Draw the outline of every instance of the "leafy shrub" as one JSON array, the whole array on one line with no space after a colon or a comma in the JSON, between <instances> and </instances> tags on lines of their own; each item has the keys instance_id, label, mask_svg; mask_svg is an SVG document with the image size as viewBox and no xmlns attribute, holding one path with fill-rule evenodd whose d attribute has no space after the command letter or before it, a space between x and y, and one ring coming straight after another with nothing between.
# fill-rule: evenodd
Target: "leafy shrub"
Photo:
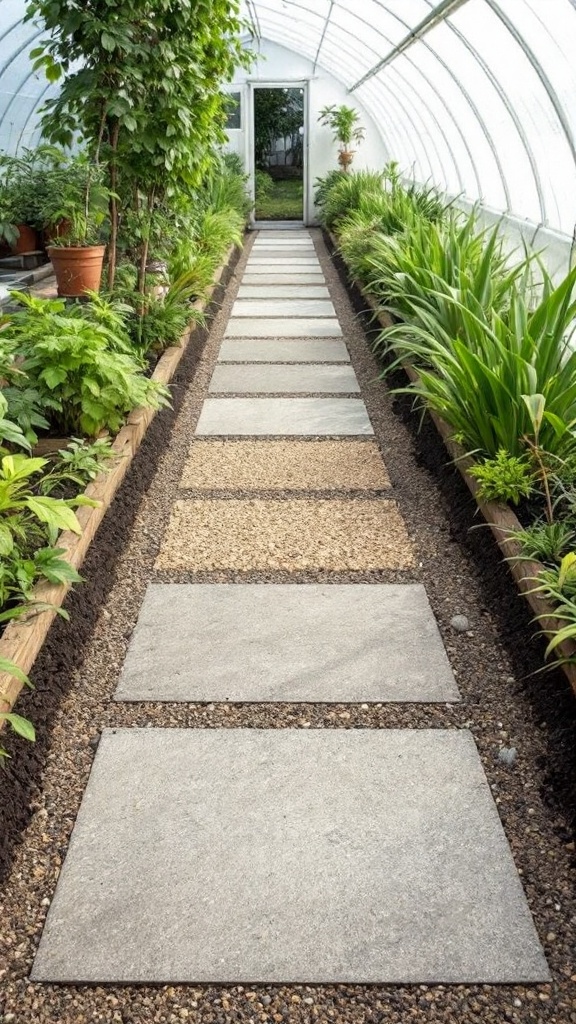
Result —
<instances>
[{"instance_id":1,"label":"leafy shrub","mask_svg":"<svg viewBox=\"0 0 576 1024\"><path fill-rule=\"evenodd\" d=\"M166 389L144 376L135 357L126 350L129 344L123 335L116 335L108 327L94 322L77 313L68 312L64 301L36 299L18 294L18 299L25 307L25 311L14 314L11 326L5 334L14 338L23 357L23 369L40 395L44 409L54 430L65 434L94 436L104 429L116 432L122 425L125 416L136 406L147 404L157 409L168 402Z\"/></svg>"},{"instance_id":2,"label":"leafy shrub","mask_svg":"<svg viewBox=\"0 0 576 1024\"><path fill-rule=\"evenodd\" d=\"M505 449L500 449L494 458L485 460L469 469L469 473L479 482L478 493L479 499L484 501L509 502L515 505L519 504L522 498L529 497L534 488L535 477L534 472L527 459L511 456Z\"/></svg>"}]
</instances>

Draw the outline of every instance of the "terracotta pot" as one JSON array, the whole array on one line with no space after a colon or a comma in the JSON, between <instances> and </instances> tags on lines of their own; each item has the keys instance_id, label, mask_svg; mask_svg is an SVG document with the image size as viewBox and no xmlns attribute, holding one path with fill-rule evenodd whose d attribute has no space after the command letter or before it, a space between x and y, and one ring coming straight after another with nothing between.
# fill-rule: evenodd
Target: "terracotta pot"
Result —
<instances>
[{"instance_id":1,"label":"terracotta pot","mask_svg":"<svg viewBox=\"0 0 576 1024\"><path fill-rule=\"evenodd\" d=\"M98 292L100 286L105 250L105 246L75 247L65 247L51 246L46 250L53 265L57 281L59 297L79 297L89 290Z\"/></svg>"},{"instance_id":2,"label":"terracotta pot","mask_svg":"<svg viewBox=\"0 0 576 1024\"><path fill-rule=\"evenodd\" d=\"M352 164L355 153L355 151L350 151L340 150L338 156L338 161L341 167L345 170Z\"/></svg>"},{"instance_id":3,"label":"terracotta pot","mask_svg":"<svg viewBox=\"0 0 576 1024\"><path fill-rule=\"evenodd\" d=\"M18 255L37 251L39 247L39 240L37 232L32 228L24 224L15 225L19 232L19 236L15 243L10 247L13 254Z\"/></svg>"}]
</instances>

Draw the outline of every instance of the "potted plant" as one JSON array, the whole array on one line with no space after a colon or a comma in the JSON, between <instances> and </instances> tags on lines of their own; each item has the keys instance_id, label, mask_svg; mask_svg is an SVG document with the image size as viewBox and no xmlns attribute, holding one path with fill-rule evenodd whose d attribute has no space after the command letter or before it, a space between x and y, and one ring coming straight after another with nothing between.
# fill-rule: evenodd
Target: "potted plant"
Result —
<instances>
[{"instance_id":1,"label":"potted plant","mask_svg":"<svg viewBox=\"0 0 576 1024\"><path fill-rule=\"evenodd\" d=\"M35 252L39 246L38 231L40 227L39 219L37 170L35 166L35 152L27 149L21 157L11 156L3 153L0 157L0 237L7 243L14 254Z\"/></svg>"},{"instance_id":2,"label":"potted plant","mask_svg":"<svg viewBox=\"0 0 576 1024\"><path fill-rule=\"evenodd\" d=\"M322 108L318 120L320 124L325 125L332 130L334 140L340 144L338 156L338 162L344 172L348 172L356 151L351 148L353 143L359 143L364 139L365 129L359 122L359 115L356 109L344 105L338 106L333 105Z\"/></svg>"},{"instance_id":3,"label":"potted plant","mask_svg":"<svg viewBox=\"0 0 576 1024\"><path fill-rule=\"evenodd\" d=\"M59 295L63 297L78 297L89 291L95 292L99 291L106 247L102 242L102 228L108 215L110 192L104 185L101 169L90 161L86 154L80 154L54 166L47 174L47 187L41 210L48 240L47 253L53 265L57 281Z\"/></svg>"}]
</instances>

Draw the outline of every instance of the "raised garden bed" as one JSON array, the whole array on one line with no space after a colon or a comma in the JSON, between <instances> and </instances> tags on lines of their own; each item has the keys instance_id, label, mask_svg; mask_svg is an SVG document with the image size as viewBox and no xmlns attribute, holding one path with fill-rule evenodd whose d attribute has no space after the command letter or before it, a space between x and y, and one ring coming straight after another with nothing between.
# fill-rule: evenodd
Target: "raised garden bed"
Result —
<instances>
[{"instance_id":1,"label":"raised garden bed","mask_svg":"<svg viewBox=\"0 0 576 1024\"><path fill-rule=\"evenodd\" d=\"M522 525L513 510L507 505L483 501L478 498L479 483L468 471L476 462L460 445L453 440L451 427L431 409L427 409L427 414L434 424L449 454L474 498L504 557L521 594L526 600L537 618L540 630L549 637L564 625L556 618L553 604L534 589L536 578L545 568L540 562L521 558L522 551L520 543L512 538L512 534L522 529ZM573 689L576 694L576 644L568 640L558 645L556 656ZM380 304L357 280L353 280L352 285L382 328L390 327L393 319L381 310ZM409 360L403 359L401 365L411 382L418 383L418 372ZM339 250L337 238L330 232L325 232L332 255Z\"/></svg>"},{"instance_id":2,"label":"raised garden bed","mask_svg":"<svg viewBox=\"0 0 576 1024\"><path fill-rule=\"evenodd\" d=\"M116 456L110 467L87 486L84 493L88 497L99 502L97 507L82 506L76 512L82 529L80 536L69 531L60 533L57 543L58 548L65 549L63 556L75 569L79 570L101 523L133 460L149 426L158 411L150 407L138 407L130 413L125 424L115 437L112 448ZM0 656L12 662L25 674L29 674L52 625L70 590L70 584L54 585L43 583L35 588L34 600L50 605L49 609L37 613L31 612L9 623L0 640ZM193 324L181 338L179 345L167 348L159 359L151 378L162 384L170 383L197 329ZM24 684L11 675L0 672L0 711L11 711ZM204 299L194 303L196 309L206 311L224 274L237 257L239 250L233 246L228 253ZM0 719L0 731L4 724Z\"/></svg>"}]
</instances>

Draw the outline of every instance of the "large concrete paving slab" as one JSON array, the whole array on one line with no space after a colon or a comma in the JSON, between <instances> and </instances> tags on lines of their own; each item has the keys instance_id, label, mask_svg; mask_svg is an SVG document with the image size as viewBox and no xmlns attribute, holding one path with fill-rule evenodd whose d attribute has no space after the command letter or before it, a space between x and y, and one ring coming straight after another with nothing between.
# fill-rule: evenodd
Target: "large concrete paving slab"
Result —
<instances>
[{"instance_id":1,"label":"large concrete paving slab","mask_svg":"<svg viewBox=\"0 0 576 1024\"><path fill-rule=\"evenodd\" d=\"M309 299L304 297L299 299L294 298L254 299L243 298L234 302L231 315L235 318L242 317L263 317L267 318L280 316L288 318L317 317L336 317L336 312L332 302L328 299Z\"/></svg>"},{"instance_id":2,"label":"large concrete paving slab","mask_svg":"<svg viewBox=\"0 0 576 1024\"><path fill-rule=\"evenodd\" d=\"M243 285L238 290L238 299L267 299L271 300L284 299L330 299L329 289L324 285L311 285L304 288L299 284Z\"/></svg>"},{"instance_id":3,"label":"large concrete paving slab","mask_svg":"<svg viewBox=\"0 0 576 1024\"><path fill-rule=\"evenodd\" d=\"M284 268L275 268L271 266L267 268L262 268L245 273L242 279L242 286L247 285L258 285L269 284L275 287L282 285L304 286L317 285L325 285L325 278L321 272L315 273L294 273Z\"/></svg>"},{"instance_id":4,"label":"large concrete paving slab","mask_svg":"<svg viewBox=\"0 0 576 1024\"><path fill-rule=\"evenodd\" d=\"M209 393L250 394L307 394L314 393L337 394L347 394L360 393L360 387L353 369L351 365L279 365L261 363L254 365L216 365L209 387Z\"/></svg>"},{"instance_id":5,"label":"large concrete paving slab","mask_svg":"<svg viewBox=\"0 0 576 1024\"><path fill-rule=\"evenodd\" d=\"M253 571L294 573L312 571L336 572L409 569L414 565L414 552L405 524L394 501L382 498L300 497L291 498L269 497L209 498L179 500L174 505L155 565L158 570L190 572Z\"/></svg>"},{"instance_id":6,"label":"large concrete paving slab","mask_svg":"<svg viewBox=\"0 0 576 1024\"><path fill-rule=\"evenodd\" d=\"M434 702L458 701L459 695L424 587L419 584L397 585L193 585L163 584L148 586L114 699L132 701L214 702Z\"/></svg>"},{"instance_id":7,"label":"large concrete paving slab","mask_svg":"<svg viewBox=\"0 0 576 1024\"><path fill-rule=\"evenodd\" d=\"M265 247L272 245L282 245L286 246L301 245L313 246L313 240L309 234L298 234L294 232L289 234L263 234L254 240L253 248L262 246Z\"/></svg>"},{"instance_id":8,"label":"large concrete paving slab","mask_svg":"<svg viewBox=\"0 0 576 1024\"><path fill-rule=\"evenodd\" d=\"M373 431L364 402L360 399L348 398L212 398L204 402L195 433L200 436L339 436L372 435Z\"/></svg>"},{"instance_id":9,"label":"large concrete paving slab","mask_svg":"<svg viewBox=\"0 0 576 1024\"><path fill-rule=\"evenodd\" d=\"M264 362L279 363L292 362L297 363L350 362L350 357L344 341L337 339L280 340L258 339L228 339L223 341L218 358L219 362Z\"/></svg>"},{"instance_id":10,"label":"large concrete paving slab","mask_svg":"<svg viewBox=\"0 0 576 1024\"><path fill-rule=\"evenodd\" d=\"M364 439L248 439L205 439L195 438L193 442L181 476L180 487L198 490L238 492L276 491L327 491L382 490L390 487L390 480L375 441Z\"/></svg>"},{"instance_id":11,"label":"large concrete paving slab","mask_svg":"<svg viewBox=\"0 0 576 1024\"><path fill-rule=\"evenodd\" d=\"M226 328L225 337L271 338L292 337L342 337L342 330L337 318L281 317L257 318L239 317L230 319Z\"/></svg>"},{"instance_id":12,"label":"large concrete paving slab","mask_svg":"<svg viewBox=\"0 0 576 1024\"><path fill-rule=\"evenodd\" d=\"M250 256L246 264L246 269L248 272L255 267L268 267L272 265L279 267L292 268L315 268L320 271L320 264L318 258L310 256L292 257L280 254L274 257L262 254L260 255Z\"/></svg>"},{"instance_id":13,"label":"large concrete paving slab","mask_svg":"<svg viewBox=\"0 0 576 1024\"><path fill-rule=\"evenodd\" d=\"M251 260L255 258L263 258L271 260L278 260L282 261L286 259L299 258L318 259L317 255L313 246L287 247L280 246L276 247L269 246L267 247L256 247L252 249L249 258Z\"/></svg>"},{"instance_id":14,"label":"large concrete paving slab","mask_svg":"<svg viewBox=\"0 0 576 1024\"><path fill-rule=\"evenodd\" d=\"M465 730L285 729L134 729L104 729L32 971L33 983L236 983L459 984L548 982L551 977L471 733Z\"/></svg>"}]
</instances>

